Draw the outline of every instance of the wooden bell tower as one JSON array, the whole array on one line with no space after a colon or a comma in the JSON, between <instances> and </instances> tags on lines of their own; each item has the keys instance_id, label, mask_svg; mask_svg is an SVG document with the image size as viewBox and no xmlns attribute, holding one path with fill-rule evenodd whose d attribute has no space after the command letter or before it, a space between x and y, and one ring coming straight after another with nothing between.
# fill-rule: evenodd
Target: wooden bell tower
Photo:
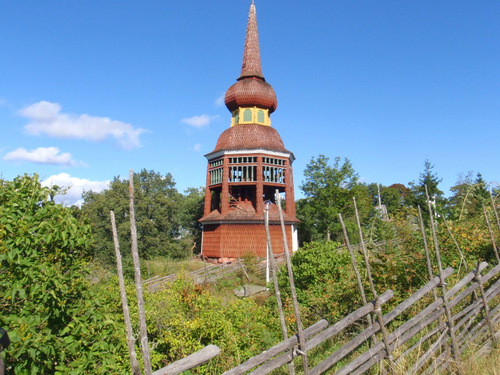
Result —
<instances>
[{"instance_id":1,"label":"wooden bell tower","mask_svg":"<svg viewBox=\"0 0 500 375\"><path fill-rule=\"evenodd\" d=\"M289 250L296 250L298 246L297 236L292 163L294 159L294 154L286 149L279 134L271 125L270 115L277 109L277 98L272 86L266 82L262 73L255 4L251 3L249 14L241 73L236 83L227 90L225 97L225 105L231 113L231 126L220 135L214 150L205 156L208 161L205 196L204 217L199 221L203 224L202 257L213 260L240 257L248 253L261 257L266 257L267 246L264 222L265 202L275 203L275 192L277 188L282 198L287 242ZM272 203L268 212L273 250L275 254L283 253L284 249L278 208Z\"/></svg>"}]
</instances>

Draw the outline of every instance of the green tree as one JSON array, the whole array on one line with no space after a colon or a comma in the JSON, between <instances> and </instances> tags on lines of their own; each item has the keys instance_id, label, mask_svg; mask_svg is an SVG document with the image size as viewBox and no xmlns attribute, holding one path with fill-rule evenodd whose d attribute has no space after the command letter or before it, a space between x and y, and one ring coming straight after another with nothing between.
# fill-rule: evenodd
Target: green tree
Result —
<instances>
[{"instance_id":1,"label":"green tree","mask_svg":"<svg viewBox=\"0 0 500 375\"><path fill-rule=\"evenodd\" d=\"M420 174L418 182L409 182L411 194L409 198L410 202L415 206L420 205L425 218L429 215L426 197L426 192L425 188L427 187L429 198L434 205L433 210L442 214L444 206L446 202L443 191L439 189L438 185L442 181L433 170L434 166L428 159L424 163L424 171Z\"/></svg>"},{"instance_id":2,"label":"green tree","mask_svg":"<svg viewBox=\"0 0 500 375\"><path fill-rule=\"evenodd\" d=\"M90 226L85 221L76 219L72 214L72 210L56 204L52 200L58 189L42 187L37 176L24 175L11 181L0 181L0 325L8 330L12 343L6 352L6 366L9 374L54 374L115 373L124 367L121 359L126 355L122 328L111 320L104 306L94 294L87 278L87 263L90 253L91 233Z\"/></svg>"},{"instance_id":3,"label":"green tree","mask_svg":"<svg viewBox=\"0 0 500 375\"><path fill-rule=\"evenodd\" d=\"M460 176L457 182L457 184L450 189L453 194L449 201L449 210L452 216L452 218L460 220L469 219L483 215L482 205L489 203L490 197L486 182L485 182L480 173L478 173L474 181L472 176L474 172L470 171L466 176Z\"/></svg>"},{"instance_id":4,"label":"green tree","mask_svg":"<svg viewBox=\"0 0 500 375\"><path fill-rule=\"evenodd\" d=\"M346 159L342 162L340 157L335 158L334 164L329 166L329 158L320 154L316 159L311 159L304 172L305 180L301 187L306 198L298 202L297 209L297 214L302 223L299 229L311 237L302 239L307 241L324 239L328 241L332 240L332 234L341 234L341 229L338 214L340 213L346 216L352 216L353 196L359 197L358 206L364 209L364 216L367 208L371 206L366 188L358 183L358 175L354 170L350 161Z\"/></svg>"},{"instance_id":5,"label":"green tree","mask_svg":"<svg viewBox=\"0 0 500 375\"><path fill-rule=\"evenodd\" d=\"M181 203L180 218L180 222L185 241L191 243L192 245L193 252L199 252L201 248L202 226L198 220L203 217L204 201L204 188L188 188L184 193Z\"/></svg>"},{"instance_id":6,"label":"green tree","mask_svg":"<svg viewBox=\"0 0 500 375\"><path fill-rule=\"evenodd\" d=\"M391 186L385 187L381 190L382 202L386 205L388 213L393 215L406 205L407 198L408 194L408 189L404 185L400 184L392 184Z\"/></svg>"},{"instance_id":7,"label":"green tree","mask_svg":"<svg viewBox=\"0 0 500 375\"><path fill-rule=\"evenodd\" d=\"M181 241L182 236L180 215L182 208L182 196L175 187L175 183L171 174L162 175L157 172L144 169L134 175L134 200L139 252L142 257L147 259L157 256L169 256L173 258L180 258L186 256L190 250L182 246ZM94 244L94 251L97 258L108 263L112 263L114 259L114 248L112 237L109 212L113 210L115 214L118 234L120 238L120 246L125 256L130 255L130 229L128 179L122 179L115 177L111 183L109 188L100 193L89 191L84 193L82 211L87 214L92 224L95 239Z\"/></svg>"}]
</instances>

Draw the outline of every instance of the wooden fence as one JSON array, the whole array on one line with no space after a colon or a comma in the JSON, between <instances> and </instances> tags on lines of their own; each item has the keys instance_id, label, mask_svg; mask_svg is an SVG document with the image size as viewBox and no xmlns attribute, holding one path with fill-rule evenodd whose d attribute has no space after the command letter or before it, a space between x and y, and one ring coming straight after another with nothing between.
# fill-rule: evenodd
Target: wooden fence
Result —
<instances>
[{"instance_id":1,"label":"wooden fence","mask_svg":"<svg viewBox=\"0 0 500 375\"><path fill-rule=\"evenodd\" d=\"M190 272L189 276L195 284L211 283L227 276L234 275L235 273L242 272L248 279L248 268L243 259L236 259L233 263L217 264L205 263L203 268ZM148 288L149 291L154 292L162 289L168 286L169 283L177 279L178 275L176 273L161 277L153 277L143 281L143 285ZM266 260L261 258L256 258L255 269L257 275L264 274L266 271ZM283 256L275 256L275 261L281 264L284 260Z\"/></svg>"},{"instance_id":2,"label":"wooden fence","mask_svg":"<svg viewBox=\"0 0 500 375\"><path fill-rule=\"evenodd\" d=\"M469 348L483 352L499 340L500 332L498 328L500 321L500 264L490 268L484 261L453 285L448 285L447 297L448 307L452 312L451 321L446 320L445 297L435 297L441 286L455 271L451 268L447 268L407 299L383 315L381 320L369 324L369 316L375 313L376 308L383 310L386 304L394 295L393 291L389 290L379 296L377 303L371 301L334 324L329 324L326 320L322 320L303 330L306 352L323 351L322 346L330 342L330 347L335 344L337 338L350 336L351 338L313 367L308 369L308 375L315 375L327 373L338 374L362 374L376 367L380 373L387 371L399 373L427 373L456 365L457 361L454 355L451 337L455 336L458 340L458 356ZM270 348L264 352L225 372L224 375L237 375L244 374L261 375L270 373L290 363L300 355L298 348L299 338L295 335ZM203 363L220 353L217 347L212 345L193 355L155 372L154 375L173 375L194 367L194 363ZM387 340L381 339L381 326L386 329Z\"/></svg>"},{"instance_id":3,"label":"wooden fence","mask_svg":"<svg viewBox=\"0 0 500 375\"><path fill-rule=\"evenodd\" d=\"M354 205L359 233L361 251L365 261L365 269L374 299L368 303L355 258L341 215L339 215L364 304L355 311L334 324L322 320L307 328L302 327L294 286L290 259L284 239L285 255L298 333L290 338L287 334L276 276L277 268L268 234L268 247L284 340L278 344L227 371L222 375L237 375L244 374L261 375L270 373L286 365L288 374L295 374L295 365L302 366L301 371L304 375L335 374L360 374L373 370L381 374L392 373L426 374L452 367L460 373L461 354L469 348L481 353L498 344L500 333L500 258L493 233L484 210L495 254L498 264L491 266L484 262L478 264L460 280L452 282L448 281L454 270L450 268L443 269L430 201L427 199L434 250L439 272L433 276L429 249L419 206L419 216L430 281L407 299L388 311L384 308L394 295L391 289L378 296L373 282L355 200ZM175 375L198 366L219 355L220 349L212 344L198 352L157 371L153 375ZM216 279L239 270L246 272L242 261L220 267L208 265L194 274L195 282L204 282ZM175 279L174 275L161 278L154 278L141 283L154 291L165 287L168 282ZM279 193L275 192L283 227ZM500 223L495 205L492 204L499 229ZM301 363L293 360L301 356ZM117 248L117 259L121 256ZM457 250L464 258L457 244ZM147 335L144 343L147 347ZM314 358L315 364L308 358ZM308 356L315 351L315 356Z\"/></svg>"},{"instance_id":4,"label":"wooden fence","mask_svg":"<svg viewBox=\"0 0 500 375\"><path fill-rule=\"evenodd\" d=\"M378 365L399 373L419 373L447 367L456 363L452 353L450 338L450 329L454 330L455 335L459 340L459 354L474 345L486 348L498 339L500 332L494 328L500 322L500 276L500 264L492 268L484 275L480 275L487 267L487 263L481 263L477 269L468 274L447 291L449 306L453 312L451 323L445 319L444 298L432 299L433 291L440 287L440 282L453 274L453 268L444 269L442 277L437 276L406 300L384 315L382 320L387 332L387 346L380 336L381 328L380 321L367 325L352 338L307 372L311 375L328 373L343 374L361 374ZM296 350L298 339L294 336L224 373L224 375L256 374L266 374L290 362L299 355ZM323 320L304 330L306 342L306 351L312 351L328 341L333 340L347 331L352 332L353 325L367 320L367 316L374 313L376 303L372 301L358 309L341 320L331 325ZM389 290L379 296L379 303L380 308L394 296L393 292ZM399 318L410 310L412 315L402 324ZM433 302L425 304L420 303L425 297ZM348 363L338 364L347 358L351 359Z\"/></svg>"}]
</instances>

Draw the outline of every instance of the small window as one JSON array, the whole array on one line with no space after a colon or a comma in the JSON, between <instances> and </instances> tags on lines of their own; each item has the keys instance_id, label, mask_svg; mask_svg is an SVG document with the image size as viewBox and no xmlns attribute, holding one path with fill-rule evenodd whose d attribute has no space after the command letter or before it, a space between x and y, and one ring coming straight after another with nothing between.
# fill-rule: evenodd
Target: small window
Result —
<instances>
[{"instance_id":1,"label":"small window","mask_svg":"<svg viewBox=\"0 0 500 375\"><path fill-rule=\"evenodd\" d=\"M252 121L252 114L250 109L246 109L244 112L244 121L247 122Z\"/></svg>"},{"instance_id":2,"label":"small window","mask_svg":"<svg viewBox=\"0 0 500 375\"><path fill-rule=\"evenodd\" d=\"M234 119L234 123L237 124L239 123L239 111L238 109L235 113Z\"/></svg>"},{"instance_id":3,"label":"small window","mask_svg":"<svg viewBox=\"0 0 500 375\"><path fill-rule=\"evenodd\" d=\"M264 114L263 110L259 110L258 112L257 119L258 122L264 123Z\"/></svg>"}]
</instances>

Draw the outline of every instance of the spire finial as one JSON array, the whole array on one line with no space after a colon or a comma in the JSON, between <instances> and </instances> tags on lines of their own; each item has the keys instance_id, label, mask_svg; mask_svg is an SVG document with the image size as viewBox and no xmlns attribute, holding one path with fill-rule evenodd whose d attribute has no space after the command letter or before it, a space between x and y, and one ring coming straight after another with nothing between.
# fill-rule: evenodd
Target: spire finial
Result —
<instances>
[{"instance_id":1,"label":"spire finial","mask_svg":"<svg viewBox=\"0 0 500 375\"><path fill-rule=\"evenodd\" d=\"M249 13L248 20L245 44L242 67L241 74L238 80L247 77L256 77L264 79L262 72L261 66L260 51L257 21L255 5L253 0L252 1Z\"/></svg>"}]
</instances>

